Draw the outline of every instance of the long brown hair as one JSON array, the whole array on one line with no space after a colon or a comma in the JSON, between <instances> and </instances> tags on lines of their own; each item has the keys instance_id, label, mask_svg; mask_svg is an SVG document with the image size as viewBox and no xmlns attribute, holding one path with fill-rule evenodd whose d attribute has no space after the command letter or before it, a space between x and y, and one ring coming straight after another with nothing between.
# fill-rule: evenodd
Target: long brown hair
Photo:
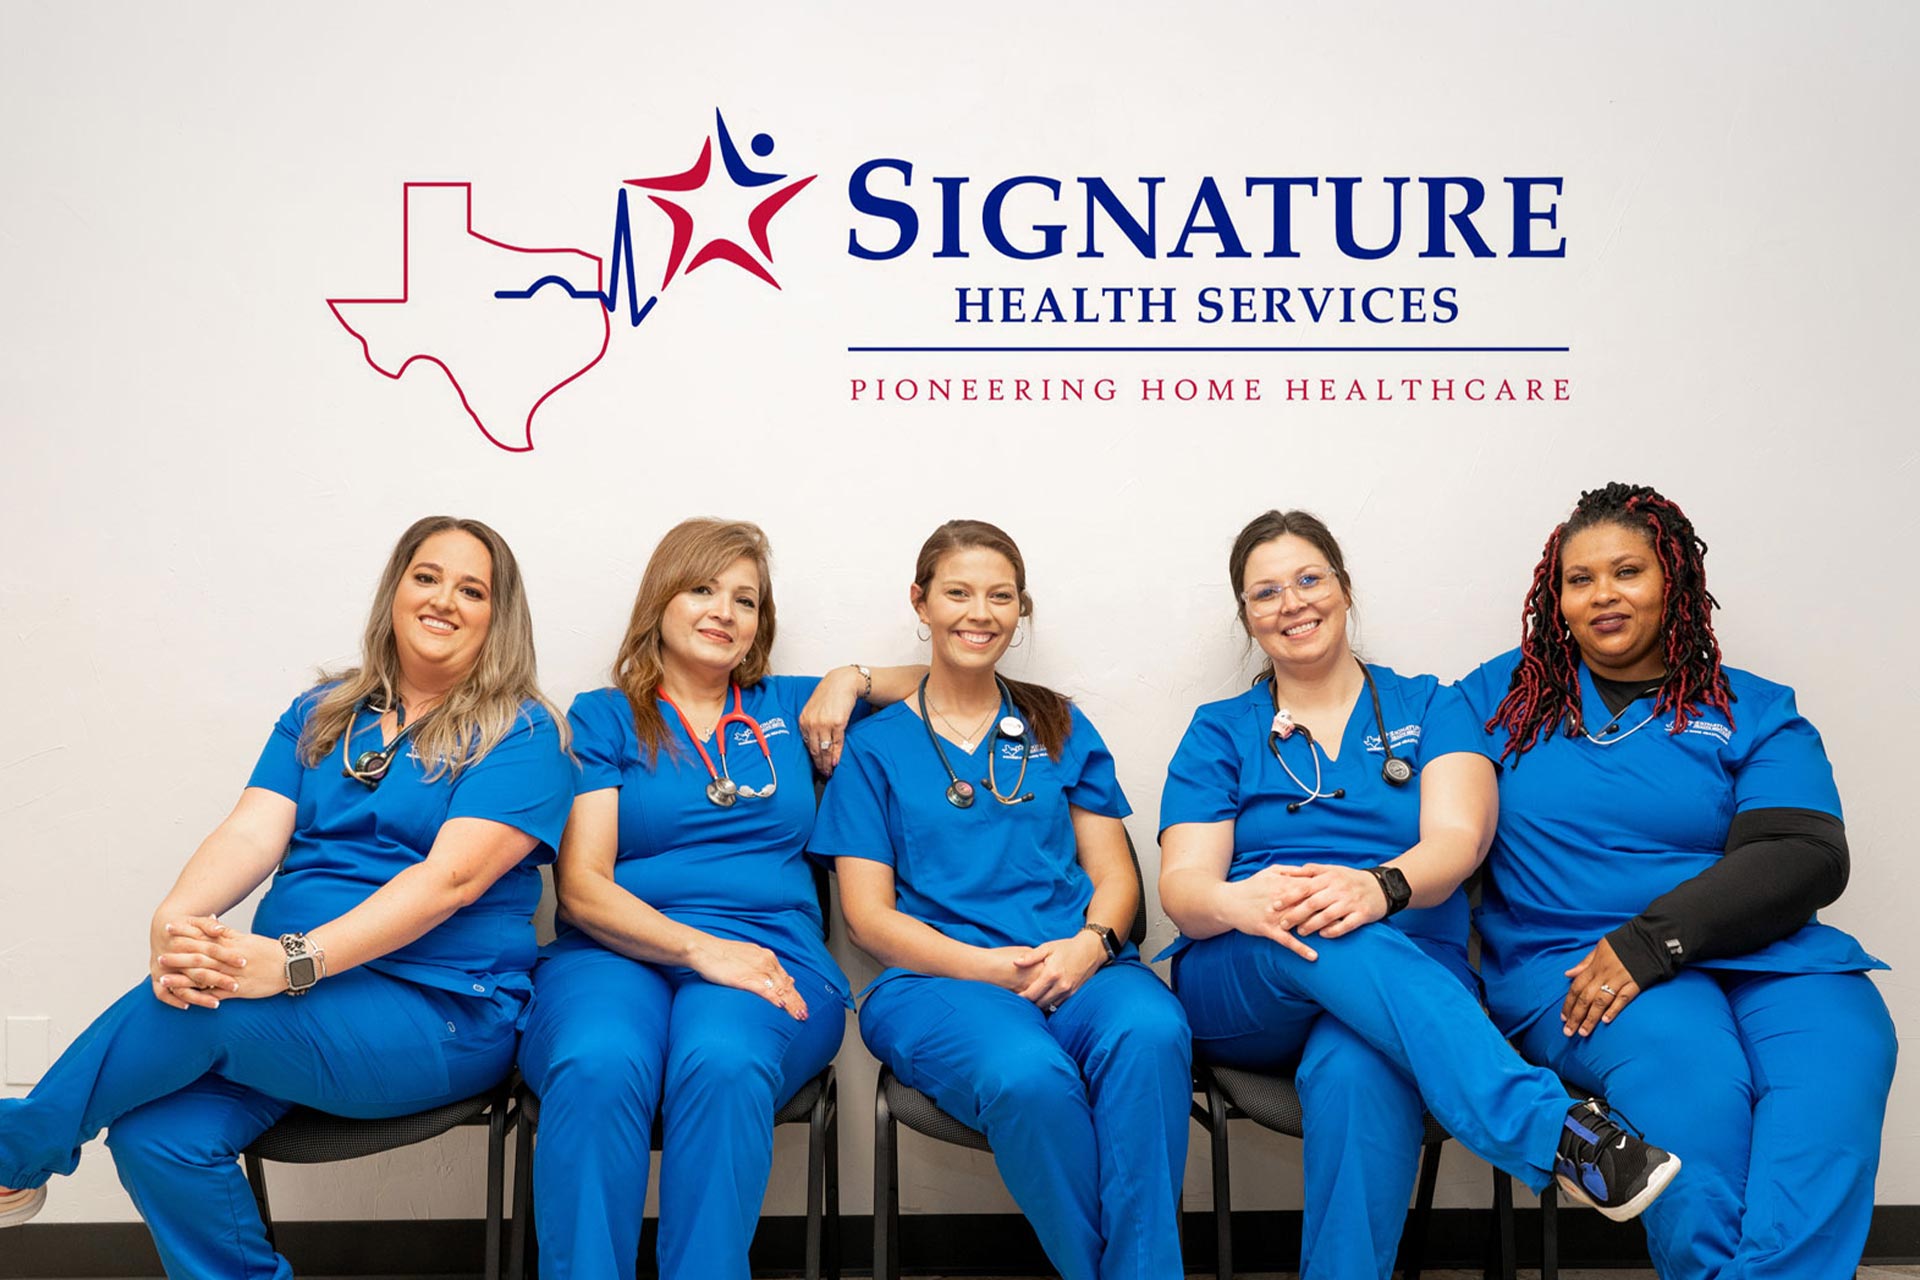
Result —
<instances>
[{"instance_id":1,"label":"long brown hair","mask_svg":"<svg viewBox=\"0 0 1920 1280\"><path fill-rule=\"evenodd\" d=\"M770 546L763 530L751 522L696 518L683 521L661 537L644 570L613 668L613 678L631 706L643 758L651 765L665 746L678 746L659 708L657 693L664 670L659 624L667 605L680 593L712 580L742 557L752 560L758 569L760 584L757 633L732 677L744 689L767 675L776 631L776 612L770 577Z\"/></svg>"},{"instance_id":2,"label":"long brown hair","mask_svg":"<svg viewBox=\"0 0 1920 1280\"><path fill-rule=\"evenodd\" d=\"M941 558L959 550L982 549L995 552L1007 559L1014 571L1020 617L1031 617L1034 608L1027 587L1025 560L1009 534L985 520L950 520L937 528L921 547L916 562L914 584L925 598ZM1058 758L1072 727L1068 698L1042 685L1002 678L1010 691L1014 705L1031 722L1036 737L1051 757Z\"/></svg>"},{"instance_id":3,"label":"long brown hair","mask_svg":"<svg viewBox=\"0 0 1920 1280\"><path fill-rule=\"evenodd\" d=\"M1655 700L1655 715L1674 712L1670 733L1678 734L1706 707L1719 711L1732 725L1731 697L1710 612L1719 605L1707 589L1704 562L1707 547L1681 508L1652 488L1615 482L1581 494L1572 514L1550 534L1530 585L1523 610L1521 654L1507 693L1484 728L1505 727L1508 737L1500 758L1523 755L1546 734L1563 725L1569 738L1583 733L1579 672L1583 657L1561 610L1562 549L1571 536L1602 523L1638 532L1647 539L1663 574L1662 628L1663 658L1668 674Z\"/></svg>"},{"instance_id":4,"label":"long brown hair","mask_svg":"<svg viewBox=\"0 0 1920 1280\"><path fill-rule=\"evenodd\" d=\"M1300 510L1284 511L1273 509L1253 518L1236 536L1229 554L1229 585L1236 603L1236 614L1251 648L1252 636L1242 595L1247 562L1258 547L1286 536L1297 536L1311 544L1331 569L1351 611L1353 607L1353 587L1340 546L1325 523L1314 514ZM1272 676L1272 665L1265 665L1254 680L1255 684Z\"/></svg>"},{"instance_id":5,"label":"long brown hair","mask_svg":"<svg viewBox=\"0 0 1920 1280\"><path fill-rule=\"evenodd\" d=\"M364 702L392 708L399 705L399 665L392 620L393 603L403 577L426 540L442 532L460 531L478 540L488 551L491 562L489 630L473 668L412 735L412 745L426 765L425 780L458 773L482 759L523 718L523 704L530 700L546 708L558 728L563 750L568 742L567 720L539 691L531 614L517 561L503 537L481 521L445 516L428 516L417 521L400 536L380 578L362 640L360 665L335 672L321 671L321 680L338 682L314 704L303 729L298 751L303 762L313 768L331 751Z\"/></svg>"}]
</instances>

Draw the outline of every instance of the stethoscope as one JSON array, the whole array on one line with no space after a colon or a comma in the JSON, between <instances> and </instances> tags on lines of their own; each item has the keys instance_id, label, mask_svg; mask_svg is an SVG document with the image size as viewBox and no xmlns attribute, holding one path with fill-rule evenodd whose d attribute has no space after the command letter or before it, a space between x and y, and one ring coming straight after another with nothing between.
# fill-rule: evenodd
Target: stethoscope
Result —
<instances>
[{"instance_id":1,"label":"stethoscope","mask_svg":"<svg viewBox=\"0 0 1920 1280\"><path fill-rule=\"evenodd\" d=\"M1269 749L1289 778L1305 793L1305 799L1288 803L1285 810L1290 814L1297 813L1306 805L1323 798L1345 798L1344 787L1328 791L1320 790L1323 776L1319 750L1307 725L1295 723L1289 710L1279 705L1277 686L1270 684L1270 692L1276 712L1268 738ZM1368 668L1356 658L1370 696L1372 710L1385 759L1380 776L1390 786L1401 787L1413 778L1415 770L1409 762L1394 755L1385 726L1381 702L1376 683ZM1294 773L1280 752L1280 742L1296 732L1305 736L1314 764L1314 779L1311 787Z\"/></svg>"},{"instance_id":2,"label":"stethoscope","mask_svg":"<svg viewBox=\"0 0 1920 1280\"><path fill-rule=\"evenodd\" d=\"M384 715L389 708L394 711L398 723L394 738L383 749L366 749L356 756L351 751L352 717L342 732L343 776L356 780L371 790L375 790L389 771L395 758L409 735L432 716L433 711L411 723L407 723L404 706L397 703L393 708L379 707L371 698L362 703L362 707L378 716Z\"/></svg>"},{"instance_id":3,"label":"stethoscope","mask_svg":"<svg viewBox=\"0 0 1920 1280\"><path fill-rule=\"evenodd\" d=\"M1012 713L1012 695L1005 682L996 675L995 684L1002 698L1000 714L988 739L988 777L982 780L995 800L1009 806L1034 800L1034 793L1020 794L1030 754L1027 726L1019 716ZM923 676L917 690L918 708L923 727L950 781L944 792L946 800L954 807L964 809L972 806L976 798L975 786L958 778L931 723L926 700L927 677ZM1020 747L1020 768L1011 792L1003 794L997 788L997 748L1001 738L1017 741Z\"/></svg>"},{"instance_id":4,"label":"stethoscope","mask_svg":"<svg viewBox=\"0 0 1920 1280\"><path fill-rule=\"evenodd\" d=\"M732 687L733 710L721 716L713 729L720 761L718 769L684 713L662 686L656 689L657 696L673 709L710 775L705 791L707 799L717 807L726 808L733 806L739 798L768 798L775 794L777 787L777 773L768 743L758 722L742 710L742 692L736 683ZM749 730L766 759L772 781L760 788L742 785L731 779L726 757L726 728L733 723L742 724Z\"/></svg>"}]
</instances>

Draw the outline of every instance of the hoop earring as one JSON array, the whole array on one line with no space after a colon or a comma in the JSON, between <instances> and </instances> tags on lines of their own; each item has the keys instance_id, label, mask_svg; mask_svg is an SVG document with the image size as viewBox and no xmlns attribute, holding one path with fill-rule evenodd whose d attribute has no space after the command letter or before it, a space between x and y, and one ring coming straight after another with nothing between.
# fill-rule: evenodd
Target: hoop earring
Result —
<instances>
[{"instance_id":1,"label":"hoop earring","mask_svg":"<svg viewBox=\"0 0 1920 1280\"><path fill-rule=\"evenodd\" d=\"M916 629L916 635L919 640L923 642L930 642L931 636L931 632L930 627L926 624L920 624Z\"/></svg>"},{"instance_id":2,"label":"hoop earring","mask_svg":"<svg viewBox=\"0 0 1920 1280\"><path fill-rule=\"evenodd\" d=\"M1026 634L1023 628L1017 623L1015 633L1013 639L1009 642L1008 649L1017 648L1022 644Z\"/></svg>"}]
</instances>

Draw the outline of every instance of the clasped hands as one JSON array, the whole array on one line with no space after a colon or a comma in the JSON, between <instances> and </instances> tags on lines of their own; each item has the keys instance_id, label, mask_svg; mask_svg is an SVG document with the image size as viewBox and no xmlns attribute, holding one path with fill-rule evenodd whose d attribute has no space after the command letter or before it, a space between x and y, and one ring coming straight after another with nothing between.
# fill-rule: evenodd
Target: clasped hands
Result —
<instances>
[{"instance_id":1,"label":"clasped hands","mask_svg":"<svg viewBox=\"0 0 1920 1280\"><path fill-rule=\"evenodd\" d=\"M1089 977L1107 962L1106 946L1098 935L1083 930L1065 938L1049 940L1033 947L1003 947L987 949L993 981L1025 998L1049 1014L1055 1012L1061 1004L1082 988Z\"/></svg>"},{"instance_id":2,"label":"clasped hands","mask_svg":"<svg viewBox=\"0 0 1920 1280\"><path fill-rule=\"evenodd\" d=\"M211 916L188 916L155 923L150 941L150 975L153 993L161 1002L183 1010L196 1006L213 1010L225 998L253 999L279 994L286 990L284 950L276 939L232 929Z\"/></svg>"},{"instance_id":3,"label":"clasped hands","mask_svg":"<svg viewBox=\"0 0 1920 1280\"><path fill-rule=\"evenodd\" d=\"M1351 867L1311 863L1300 865L1271 865L1242 880L1228 882L1229 917L1237 931L1273 940L1309 961L1317 960L1317 952L1302 939L1316 935L1332 940L1386 916L1387 905L1384 891L1371 872Z\"/></svg>"}]
</instances>

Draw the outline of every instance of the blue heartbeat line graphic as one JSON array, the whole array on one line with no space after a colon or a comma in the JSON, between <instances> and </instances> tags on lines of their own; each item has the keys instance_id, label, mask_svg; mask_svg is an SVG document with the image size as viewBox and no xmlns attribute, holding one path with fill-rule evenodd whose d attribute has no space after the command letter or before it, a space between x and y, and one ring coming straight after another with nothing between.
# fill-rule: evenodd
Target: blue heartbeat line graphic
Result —
<instances>
[{"instance_id":1,"label":"blue heartbeat line graphic","mask_svg":"<svg viewBox=\"0 0 1920 1280\"><path fill-rule=\"evenodd\" d=\"M571 299L598 301L609 314L614 312L619 304L623 274L627 282L626 307L631 327L638 327L658 301L658 295L651 295L642 304L633 285L635 277L627 190L623 187L618 194L612 249L609 256L612 266L608 288L604 291L579 289L563 276L551 275L540 278L523 290L496 290L493 296L503 300L525 300L533 297L542 289L550 285L561 287Z\"/></svg>"}]
</instances>

